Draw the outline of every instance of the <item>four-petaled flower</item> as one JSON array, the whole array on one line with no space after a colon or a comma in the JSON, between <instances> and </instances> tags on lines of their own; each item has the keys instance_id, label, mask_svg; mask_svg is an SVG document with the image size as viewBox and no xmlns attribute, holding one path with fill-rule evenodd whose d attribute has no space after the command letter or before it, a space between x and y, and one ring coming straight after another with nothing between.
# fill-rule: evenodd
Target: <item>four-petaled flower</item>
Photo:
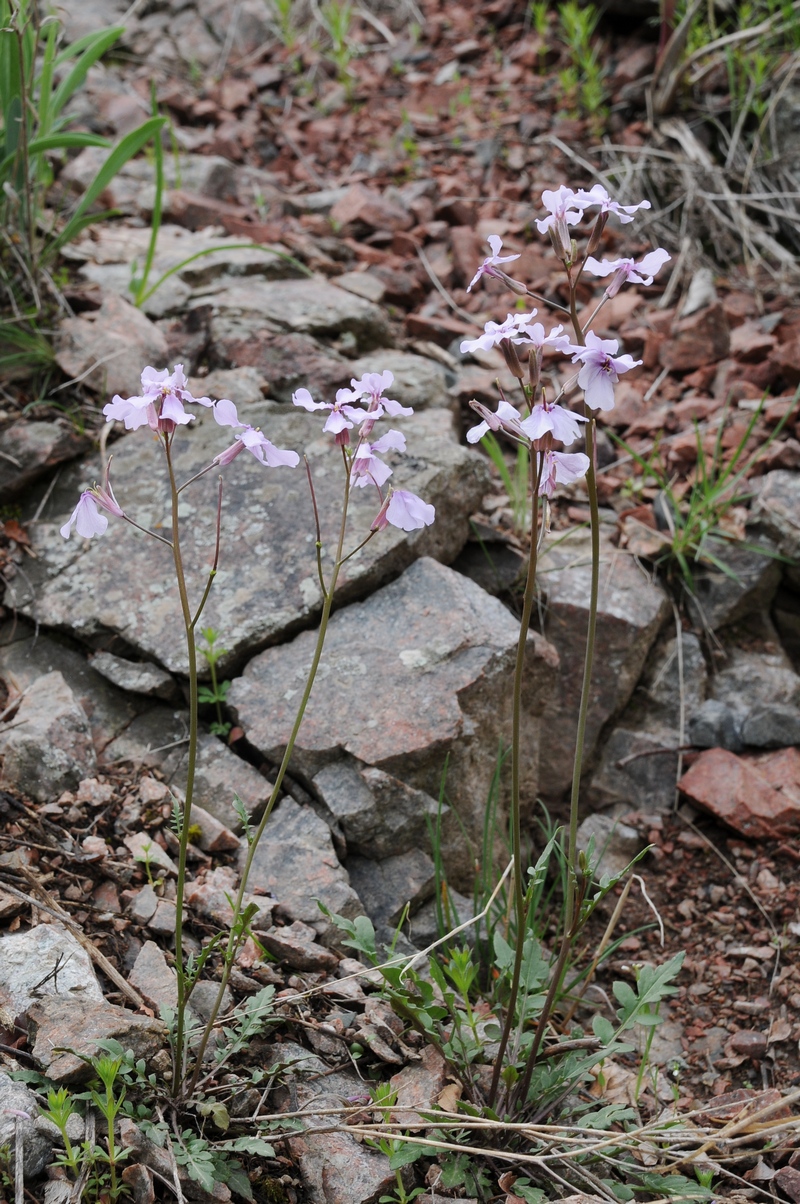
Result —
<instances>
[{"instance_id":1,"label":"four-petaled flower","mask_svg":"<svg viewBox=\"0 0 800 1204\"><path fill-rule=\"evenodd\" d=\"M227 399L221 399L214 404L213 413L218 425L242 428L234 436L235 442L216 457L213 462L221 467L228 464L246 448L262 464L270 467L285 466L296 467L299 463L299 457L296 452L278 448L262 434L260 430L240 421L234 403Z\"/></svg>"},{"instance_id":2,"label":"four-petaled flower","mask_svg":"<svg viewBox=\"0 0 800 1204\"><path fill-rule=\"evenodd\" d=\"M586 335L586 346L576 351L573 357L573 363L581 362L582 366L578 375L578 384L584 391L586 404L593 409L611 410L614 404L614 385L619 381L619 375L641 364L642 360L636 361L628 354L616 355L619 345L617 340L603 340L590 331Z\"/></svg>"},{"instance_id":3,"label":"four-petaled flower","mask_svg":"<svg viewBox=\"0 0 800 1204\"><path fill-rule=\"evenodd\" d=\"M435 507L412 493L404 490L394 490L389 493L371 526L372 531L381 530L390 524L405 531L411 531L433 524L435 517Z\"/></svg>"},{"instance_id":4,"label":"four-petaled flower","mask_svg":"<svg viewBox=\"0 0 800 1204\"><path fill-rule=\"evenodd\" d=\"M497 270L497 265L511 262L520 258L520 254L514 254L503 257L499 254L502 244L502 239L497 235L491 235L486 239L493 253L482 262L466 290L468 293L483 275L504 279L508 279L504 272Z\"/></svg>"},{"instance_id":5,"label":"four-petaled flower","mask_svg":"<svg viewBox=\"0 0 800 1204\"><path fill-rule=\"evenodd\" d=\"M349 442L348 430L368 417L368 412L352 404L358 397L354 391L343 388L337 391L335 402L315 402L308 389L302 387L292 394L292 403L310 411L325 409L331 411L322 429L326 432L334 434L337 443L345 444Z\"/></svg>"},{"instance_id":6,"label":"four-petaled flower","mask_svg":"<svg viewBox=\"0 0 800 1204\"><path fill-rule=\"evenodd\" d=\"M402 433L394 430L390 430L373 444L362 438L354 453L351 468L351 484L356 487L364 487L373 482L379 489L392 474L392 470L375 453L383 454L391 450L402 452L406 450L406 439Z\"/></svg>"},{"instance_id":7,"label":"four-petaled flower","mask_svg":"<svg viewBox=\"0 0 800 1204\"><path fill-rule=\"evenodd\" d=\"M596 184L590 190L580 189L575 195L576 202L583 208L599 206L601 213L611 213L618 217L623 224L633 221L633 215L640 209L650 209L651 205L647 199L633 205L622 205L618 202L611 199L606 189L602 185Z\"/></svg>"},{"instance_id":8,"label":"four-petaled flower","mask_svg":"<svg viewBox=\"0 0 800 1204\"><path fill-rule=\"evenodd\" d=\"M508 314L504 322L499 324L489 321L485 323L484 333L475 340L465 340L461 342L460 347L462 354L471 353L478 349L488 351L505 339L515 342L523 341L524 336L522 332L526 325L538 312L535 308L528 314Z\"/></svg>"},{"instance_id":9,"label":"four-petaled flower","mask_svg":"<svg viewBox=\"0 0 800 1204\"><path fill-rule=\"evenodd\" d=\"M208 397L195 397L189 392L182 364L176 364L171 374L166 370L157 370L150 366L146 367L141 375L142 395L125 399L117 394L104 408L103 413L108 421L122 420L127 430L134 430L146 424L159 433L171 433L177 425L184 425L192 421L194 416L185 412L184 405L192 403L210 407L213 403Z\"/></svg>"},{"instance_id":10,"label":"four-petaled flower","mask_svg":"<svg viewBox=\"0 0 800 1204\"><path fill-rule=\"evenodd\" d=\"M566 410L560 406L543 402L534 406L529 416L520 423L520 427L532 442L542 439L545 435L550 434L560 442L569 445L581 437L580 423L589 421L586 417Z\"/></svg>"},{"instance_id":11,"label":"four-petaled flower","mask_svg":"<svg viewBox=\"0 0 800 1204\"><path fill-rule=\"evenodd\" d=\"M537 228L541 234L549 233L559 254L563 255L567 253L571 241L568 226L576 224L583 218L583 204L579 202L576 193L562 184L557 190L544 190L542 194L542 204L549 212L549 216L543 219L536 219Z\"/></svg>"},{"instance_id":12,"label":"four-petaled flower","mask_svg":"<svg viewBox=\"0 0 800 1204\"><path fill-rule=\"evenodd\" d=\"M614 273L613 277L605 291L607 298L613 298L625 282L639 283L649 287L660 268L672 258L666 250L659 248L645 255L638 264L631 258L620 258L612 261L605 259L601 262L591 256L587 257L584 267L591 274L602 278Z\"/></svg>"},{"instance_id":13,"label":"four-petaled flower","mask_svg":"<svg viewBox=\"0 0 800 1204\"><path fill-rule=\"evenodd\" d=\"M543 457L540 476L539 495L551 498L557 484L569 484L585 476L590 464L588 456L583 453L569 453L547 450L542 453Z\"/></svg>"},{"instance_id":14,"label":"four-petaled flower","mask_svg":"<svg viewBox=\"0 0 800 1204\"><path fill-rule=\"evenodd\" d=\"M69 519L60 529L62 537L69 540L73 524L81 537L86 538L104 534L108 526L108 520L98 507L117 517L124 518L124 512L115 499L108 477L108 467L107 465L104 486L95 485L82 493Z\"/></svg>"},{"instance_id":15,"label":"four-petaled flower","mask_svg":"<svg viewBox=\"0 0 800 1204\"><path fill-rule=\"evenodd\" d=\"M370 419L378 420L385 412L392 417L409 416L414 412L412 407L404 407L399 401L383 396L384 392L394 383L393 373L387 369L383 373L369 372L365 373L360 380L351 379L352 395L363 403L367 402Z\"/></svg>"},{"instance_id":16,"label":"four-petaled flower","mask_svg":"<svg viewBox=\"0 0 800 1204\"><path fill-rule=\"evenodd\" d=\"M468 442L476 443L487 434L489 430L496 431L501 430L520 441L527 442L527 437L522 429L520 415L514 407L504 400L499 401L496 413L492 413L488 408L473 399L469 405L484 419L481 423L467 431L466 437Z\"/></svg>"}]
</instances>

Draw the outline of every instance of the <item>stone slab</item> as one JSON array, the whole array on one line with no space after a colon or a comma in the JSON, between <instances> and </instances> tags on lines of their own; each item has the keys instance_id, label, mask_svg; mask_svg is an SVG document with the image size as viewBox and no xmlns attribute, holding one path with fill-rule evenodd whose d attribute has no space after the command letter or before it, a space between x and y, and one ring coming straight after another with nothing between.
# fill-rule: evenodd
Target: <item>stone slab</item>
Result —
<instances>
[{"instance_id":1,"label":"stone slab","mask_svg":"<svg viewBox=\"0 0 800 1204\"><path fill-rule=\"evenodd\" d=\"M38 559L30 563L28 596L19 591L18 608L45 625L68 631L84 641L116 631L141 655L173 672L186 673L187 665L170 550L116 519L104 538L62 540L58 529L74 507L81 488L100 476L100 465L91 461L64 471L48 505L46 518L32 527L32 543ZM266 469L246 453L225 470L220 565L202 622L217 628L229 651L217 667L221 676L260 648L283 639L314 620L322 608L314 554L314 523L306 476L302 469ZM438 520L431 527L408 534L391 527L380 533L344 566L337 586L340 603L376 588L421 554L452 560L467 537L469 513L478 505L488 479L483 458L459 445L450 413L433 409L405 421L409 455L397 456L392 481L419 494L436 507ZM278 447L295 447L309 457L321 518L324 546L323 567L329 568L341 504L342 469L328 437L321 438L318 416L264 404L247 407L240 416L263 428ZM147 431L136 431L116 443L112 479L118 502L143 526L168 531L170 523L163 465ZM180 508L184 520L182 548L191 599L199 601L213 556L216 518L217 475L211 472L187 490ZM227 445L225 434L204 411L195 428L176 439L174 457L178 479L187 480ZM380 502L373 490L354 489L350 506L353 547L367 534Z\"/></svg>"}]
</instances>

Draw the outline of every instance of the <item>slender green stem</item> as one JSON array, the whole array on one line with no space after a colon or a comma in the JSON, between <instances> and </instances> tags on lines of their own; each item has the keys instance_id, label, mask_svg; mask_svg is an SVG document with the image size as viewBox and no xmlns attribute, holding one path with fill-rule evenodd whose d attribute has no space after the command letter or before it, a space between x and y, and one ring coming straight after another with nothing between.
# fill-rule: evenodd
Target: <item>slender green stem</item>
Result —
<instances>
[{"instance_id":1,"label":"slender green stem","mask_svg":"<svg viewBox=\"0 0 800 1204\"><path fill-rule=\"evenodd\" d=\"M177 1005L174 1069L173 1067L173 1094L177 1094L184 1077L184 1039L187 990L183 956L183 906L189 833L198 741L198 690L197 661L192 619L180 546L179 517L178 513L179 499L171 453L171 436L165 435L164 444L169 476L172 510L172 549L186 638L189 675L189 734L187 780L179 843L175 933L176 943Z\"/></svg>"},{"instance_id":2,"label":"slender green stem","mask_svg":"<svg viewBox=\"0 0 800 1204\"><path fill-rule=\"evenodd\" d=\"M528 1093L533 1069L556 998L561 986L571 948L577 934L577 839L581 777L590 695L595 645L599 584L600 548L599 515L595 463L595 421L592 411L584 406L588 420L585 427L586 451L589 461L586 477L591 519L591 576L588 624L581 695L579 708L571 789L567 858L567 876L563 935L556 963L523 1074L516 1088L517 1101L524 1104ZM585 346L585 338L577 311L576 284L570 272L570 311L577 344Z\"/></svg>"},{"instance_id":3,"label":"slender green stem","mask_svg":"<svg viewBox=\"0 0 800 1204\"><path fill-rule=\"evenodd\" d=\"M322 654L338 576L344 558L342 554L347 522L350 482L349 465L343 448L345 463L345 482L341 521L335 558L329 585L324 595L324 602L316 644L308 676L295 719L267 806L260 821L251 838L234 907L234 919L223 960L223 968L217 996L197 1050L195 1065L186 1088L186 1094L191 1095L197 1084L202 1067L204 1054L221 1006L237 949L236 919L242 912L245 895L255 853L276 803L289 765L312 690Z\"/></svg>"},{"instance_id":4,"label":"slender green stem","mask_svg":"<svg viewBox=\"0 0 800 1204\"><path fill-rule=\"evenodd\" d=\"M192 632L197 624L206 604L212 585L217 573L219 560L221 532L221 511L223 487L222 476L219 481L214 559L208 577L204 591L197 609L191 621L190 628ZM216 690L216 682L213 686Z\"/></svg>"},{"instance_id":5,"label":"slender green stem","mask_svg":"<svg viewBox=\"0 0 800 1204\"><path fill-rule=\"evenodd\" d=\"M534 453L530 455L529 465L530 473L532 521L528 567L516 658L513 692L512 732L511 835L514 864L513 892L516 923L516 947L510 994L506 1008L506 1017L493 1072L489 1095L489 1105L494 1106L506 1051L514 1022L516 1003L519 990L527 913L521 861L521 809L520 786L522 688L527 642L536 590L536 575L538 552L538 495L542 457Z\"/></svg>"}]
</instances>

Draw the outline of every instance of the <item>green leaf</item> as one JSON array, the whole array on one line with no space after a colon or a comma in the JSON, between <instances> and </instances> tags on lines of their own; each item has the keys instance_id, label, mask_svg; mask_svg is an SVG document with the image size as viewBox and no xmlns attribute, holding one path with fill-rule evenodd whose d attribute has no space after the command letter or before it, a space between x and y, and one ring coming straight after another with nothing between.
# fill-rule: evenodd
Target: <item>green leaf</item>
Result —
<instances>
[{"instance_id":1,"label":"green leaf","mask_svg":"<svg viewBox=\"0 0 800 1204\"><path fill-rule=\"evenodd\" d=\"M242 1136L224 1144L222 1148L237 1152L248 1153L268 1158L275 1158L275 1148L268 1142L259 1136Z\"/></svg>"},{"instance_id":2,"label":"green leaf","mask_svg":"<svg viewBox=\"0 0 800 1204\"><path fill-rule=\"evenodd\" d=\"M422 1156L424 1149L421 1145L405 1143L399 1145L389 1157L390 1170L397 1170L414 1163Z\"/></svg>"},{"instance_id":3,"label":"green leaf","mask_svg":"<svg viewBox=\"0 0 800 1204\"><path fill-rule=\"evenodd\" d=\"M52 100L52 116L57 117L70 97L84 82L90 68L119 38L124 31L124 27L118 26L107 30L89 34L72 44L59 54L56 60L56 67L78 54L78 58L74 65L57 88Z\"/></svg>"},{"instance_id":4,"label":"green leaf","mask_svg":"<svg viewBox=\"0 0 800 1204\"><path fill-rule=\"evenodd\" d=\"M607 1018L597 1013L592 1020L592 1028L595 1035L604 1045L610 1045L614 1039L615 1031L613 1026Z\"/></svg>"},{"instance_id":5,"label":"green leaf","mask_svg":"<svg viewBox=\"0 0 800 1204\"><path fill-rule=\"evenodd\" d=\"M47 252L50 257L72 240L85 225L96 219L89 215L84 217L85 210L93 204L118 173L124 164L138 153L152 137L157 136L165 123L165 118L157 117L148 120L121 140L112 150L88 187L72 217L54 240L48 245Z\"/></svg>"}]
</instances>

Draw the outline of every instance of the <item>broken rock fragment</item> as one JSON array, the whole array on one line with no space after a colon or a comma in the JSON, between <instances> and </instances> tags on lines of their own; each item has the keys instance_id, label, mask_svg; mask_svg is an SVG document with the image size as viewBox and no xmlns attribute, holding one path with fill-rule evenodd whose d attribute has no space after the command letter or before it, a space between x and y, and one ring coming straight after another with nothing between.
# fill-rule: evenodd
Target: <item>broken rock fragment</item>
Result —
<instances>
[{"instance_id":1,"label":"broken rock fragment","mask_svg":"<svg viewBox=\"0 0 800 1204\"><path fill-rule=\"evenodd\" d=\"M4 754L3 777L6 783L42 803L51 802L65 791L75 789L82 779L92 776L96 770L96 756L89 724L86 714L61 673L54 671L36 680L22 699L16 715L15 725L6 732L0 742L0 750Z\"/></svg>"}]
</instances>

